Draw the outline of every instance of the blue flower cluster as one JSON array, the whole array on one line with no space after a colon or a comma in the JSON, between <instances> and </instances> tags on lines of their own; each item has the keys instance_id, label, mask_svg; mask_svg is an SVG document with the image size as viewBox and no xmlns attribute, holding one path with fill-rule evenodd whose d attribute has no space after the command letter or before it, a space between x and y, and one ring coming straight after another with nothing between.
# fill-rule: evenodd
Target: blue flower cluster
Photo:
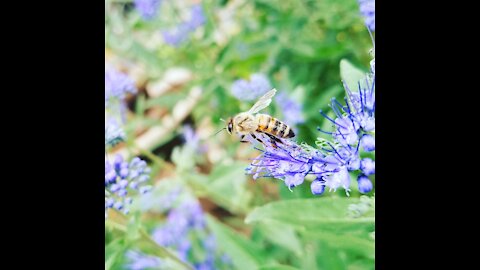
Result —
<instances>
[{"instance_id":1,"label":"blue flower cluster","mask_svg":"<svg viewBox=\"0 0 480 270\"><path fill-rule=\"evenodd\" d=\"M232 85L231 90L232 94L238 99L244 101L252 101L257 99L271 89L271 85L269 80L265 75L256 73L251 75L249 80L240 79L235 81Z\"/></svg>"},{"instance_id":2,"label":"blue flower cluster","mask_svg":"<svg viewBox=\"0 0 480 270\"><path fill-rule=\"evenodd\" d=\"M360 149L366 153L375 151L375 95L374 91L375 85L374 66L373 72L367 75L363 83L358 82L358 91L351 91L348 86L344 84L346 92L345 106L333 98L330 105L335 115L334 120L321 111L320 112L326 119L332 123L333 131L320 131L330 136L331 142L320 137L317 142L318 149L305 144L299 145L289 140L282 140L281 144L272 142L265 145L260 156L256 158L246 170L255 180L259 177L272 177L283 180L286 186L290 189L303 183L307 175L312 175L316 178L311 182L311 190L313 194L319 195L323 193L327 186L331 191L341 187L346 190L347 195L350 190L350 172L355 171L360 172L357 180L359 192L368 193L374 188L369 176L375 174L375 161L368 157L361 158ZM262 136L264 141L271 141L268 137Z\"/></svg>"},{"instance_id":3,"label":"blue flower cluster","mask_svg":"<svg viewBox=\"0 0 480 270\"><path fill-rule=\"evenodd\" d=\"M108 158L105 162L105 220L107 217L108 209L112 208L128 214L128 207L132 202L131 194L134 191L143 194L147 192L150 188L146 183L149 179L150 168L148 168L146 162L137 157L134 158L129 162L124 161L121 155L116 155L113 162L109 162ZM106 115L105 124L105 141L106 153L108 146L113 146L125 140L126 135L116 119L118 115L110 115L114 112L118 111L113 104L118 105L119 101L121 105L124 97L128 93L135 93L136 89L134 81L124 74L112 69L105 70L105 111Z\"/></svg>"},{"instance_id":4,"label":"blue flower cluster","mask_svg":"<svg viewBox=\"0 0 480 270\"><path fill-rule=\"evenodd\" d=\"M121 100L125 97L128 92L132 94L136 93L137 89L133 80L126 75L113 69L110 68L105 70L105 107L107 107L109 101L113 99Z\"/></svg>"},{"instance_id":5,"label":"blue flower cluster","mask_svg":"<svg viewBox=\"0 0 480 270\"><path fill-rule=\"evenodd\" d=\"M302 110L301 105L291 98L284 92L279 92L277 95L276 100L281 109L283 117L282 120L283 120L290 125L294 126L300 124L304 122L304 118L302 114Z\"/></svg>"},{"instance_id":6,"label":"blue flower cluster","mask_svg":"<svg viewBox=\"0 0 480 270\"><path fill-rule=\"evenodd\" d=\"M145 254L141 252L134 250L128 250L125 255L128 261L129 261L128 265L126 265L127 269L133 270L137 270L154 269L159 268L162 264L162 260L159 258L155 256Z\"/></svg>"},{"instance_id":7,"label":"blue flower cluster","mask_svg":"<svg viewBox=\"0 0 480 270\"><path fill-rule=\"evenodd\" d=\"M189 257L192 253L192 239L196 238L201 240L200 248L204 250L204 255L201 259L193 255L194 268L199 270L216 269L215 265L216 259L216 241L213 235L207 233L206 229L204 212L196 199L189 197L179 197L185 192L180 192L176 188L171 194L174 196L168 196L173 207L169 209L166 218L165 223L155 229L152 233L153 240L160 245L175 250L179 258L186 262L192 261ZM130 251L126 253L130 263L126 265L128 269L136 270L152 268L160 268L165 267L164 263L161 259L150 256L137 251ZM221 263L221 260L217 262Z\"/></svg>"},{"instance_id":8,"label":"blue flower cluster","mask_svg":"<svg viewBox=\"0 0 480 270\"><path fill-rule=\"evenodd\" d=\"M205 18L202 6L200 4L196 4L191 7L190 13L190 18L184 21L173 28L166 30L161 31L163 38L165 43L175 47L179 45L185 41L190 33L194 31L205 23L206 19Z\"/></svg>"},{"instance_id":9,"label":"blue flower cluster","mask_svg":"<svg viewBox=\"0 0 480 270\"><path fill-rule=\"evenodd\" d=\"M160 0L135 0L134 3L135 8L139 13L143 19L148 21L149 20L153 19L157 14L158 13L161 2Z\"/></svg>"},{"instance_id":10,"label":"blue flower cluster","mask_svg":"<svg viewBox=\"0 0 480 270\"><path fill-rule=\"evenodd\" d=\"M365 20L365 23L369 30L373 32L375 31L375 0L358 0L360 8L360 11Z\"/></svg>"},{"instance_id":11,"label":"blue flower cluster","mask_svg":"<svg viewBox=\"0 0 480 270\"><path fill-rule=\"evenodd\" d=\"M107 211L109 208L113 208L117 210L122 211L127 214L129 210L128 207L132 202L132 198L128 195L134 191L143 194L147 192L151 189L151 186L145 185L149 178L150 169L147 165L146 162L137 157L134 158L129 162L124 161L120 155L116 155L114 160L112 163L106 159L105 164L105 218L107 218Z\"/></svg>"}]
</instances>

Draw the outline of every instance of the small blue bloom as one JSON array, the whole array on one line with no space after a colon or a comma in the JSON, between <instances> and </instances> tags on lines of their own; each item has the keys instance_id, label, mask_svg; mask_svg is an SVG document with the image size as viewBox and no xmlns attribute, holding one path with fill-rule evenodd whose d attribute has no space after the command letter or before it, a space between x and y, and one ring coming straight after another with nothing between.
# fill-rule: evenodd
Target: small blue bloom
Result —
<instances>
[{"instance_id":1,"label":"small blue bloom","mask_svg":"<svg viewBox=\"0 0 480 270\"><path fill-rule=\"evenodd\" d=\"M143 183L138 182L140 178L144 179L148 177L150 170L147 166L145 161L141 160L137 157L133 159L130 163L124 161L120 155L115 155L113 163L105 160L105 211L106 217L108 208L112 208L125 211L124 213L128 212L128 207L132 202L132 198L127 195L132 191L137 190L137 192L142 194L149 191L151 187L149 186L139 186Z\"/></svg>"},{"instance_id":2,"label":"small blue bloom","mask_svg":"<svg viewBox=\"0 0 480 270\"><path fill-rule=\"evenodd\" d=\"M286 186L290 189L295 187L303 183L305 176L303 173L298 173L294 174L290 174L286 175L284 181Z\"/></svg>"},{"instance_id":3,"label":"small blue bloom","mask_svg":"<svg viewBox=\"0 0 480 270\"><path fill-rule=\"evenodd\" d=\"M312 180L311 187L312 194L316 195L320 195L324 193L325 189L325 181L317 179L313 181Z\"/></svg>"},{"instance_id":4,"label":"small blue bloom","mask_svg":"<svg viewBox=\"0 0 480 270\"><path fill-rule=\"evenodd\" d=\"M193 150L198 153L202 153L206 151L206 145L201 145L200 142L200 138L199 136L193 128L189 125L184 125L183 130L183 134L182 134L185 141L185 145Z\"/></svg>"},{"instance_id":5,"label":"small blue bloom","mask_svg":"<svg viewBox=\"0 0 480 270\"><path fill-rule=\"evenodd\" d=\"M190 11L190 18L169 29L165 29L161 31L161 34L165 43L172 46L177 47L185 41L186 41L189 35L198 28L202 26L206 22L202 6L198 4L197 5L193 5Z\"/></svg>"},{"instance_id":6,"label":"small blue bloom","mask_svg":"<svg viewBox=\"0 0 480 270\"><path fill-rule=\"evenodd\" d=\"M360 7L360 11L365 20L365 23L370 30L370 31L374 32L375 30L375 0L358 0Z\"/></svg>"},{"instance_id":7,"label":"small blue bloom","mask_svg":"<svg viewBox=\"0 0 480 270\"><path fill-rule=\"evenodd\" d=\"M166 30L161 30L161 34L165 43L172 46L177 47L187 39L189 33L188 29L189 25L185 23L180 23L179 25L170 29Z\"/></svg>"},{"instance_id":8,"label":"small blue bloom","mask_svg":"<svg viewBox=\"0 0 480 270\"><path fill-rule=\"evenodd\" d=\"M134 270L156 269L160 268L162 265L162 261L160 258L142 253L138 251L133 250L129 250L126 254L126 257L129 262L129 263L125 265L127 269Z\"/></svg>"},{"instance_id":9,"label":"small blue bloom","mask_svg":"<svg viewBox=\"0 0 480 270\"><path fill-rule=\"evenodd\" d=\"M375 139L372 135L366 134L361 138L360 143L361 144L363 149L367 152L371 152L375 150Z\"/></svg>"},{"instance_id":10,"label":"small blue bloom","mask_svg":"<svg viewBox=\"0 0 480 270\"><path fill-rule=\"evenodd\" d=\"M199 142L199 138L198 136L194 130L190 125L184 125L183 130L183 136L186 143L188 145L194 149L196 149L198 146Z\"/></svg>"},{"instance_id":11,"label":"small blue bloom","mask_svg":"<svg viewBox=\"0 0 480 270\"><path fill-rule=\"evenodd\" d=\"M117 99L122 100L128 92L132 94L136 93L137 89L133 80L128 77L128 76L113 69L106 69L105 72L105 106L107 106L108 101L111 99Z\"/></svg>"},{"instance_id":12,"label":"small blue bloom","mask_svg":"<svg viewBox=\"0 0 480 270\"><path fill-rule=\"evenodd\" d=\"M355 145L358 141L358 137L357 132L358 128L350 118L346 117L341 117L343 118L338 118L334 121L337 126L336 130L333 134L335 139L339 142L344 145L348 144L349 145Z\"/></svg>"},{"instance_id":13,"label":"small blue bloom","mask_svg":"<svg viewBox=\"0 0 480 270\"><path fill-rule=\"evenodd\" d=\"M365 158L361 160L361 166L360 168L362 172L366 175L370 175L375 174L375 161L369 158Z\"/></svg>"},{"instance_id":14,"label":"small blue bloom","mask_svg":"<svg viewBox=\"0 0 480 270\"><path fill-rule=\"evenodd\" d=\"M184 201L179 206L174 208L168 213L167 221L163 226L156 229L153 233L154 240L159 244L163 246L177 246L181 240L185 238L190 230L195 229L202 229L205 223L203 211L197 201Z\"/></svg>"},{"instance_id":15,"label":"small blue bloom","mask_svg":"<svg viewBox=\"0 0 480 270\"><path fill-rule=\"evenodd\" d=\"M282 113L284 117L283 119L287 124L292 125L296 125L304 122L304 118L302 114L302 109L300 104L296 102L285 94L285 92L281 92L277 94L276 100L281 109Z\"/></svg>"},{"instance_id":16,"label":"small blue bloom","mask_svg":"<svg viewBox=\"0 0 480 270\"><path fill-rule=\"evenodd\" d=\"M361 193L366 193L370 192L373 188L373 184L372 183L368 177L364 175L360 175L357 180L358 184L358 188Z\"/></svg>"},{"instance_id":17,"label":"small blue bloom","mask_svg":"<svg viewBox=\"0 0 480 270\"><path fill-rule=\"evenodd\" d=\"M135 8L140 14L143 19L147 21L153 19L157 14L158 13L161 2L160 0L135 0L134 3Z\"/></svg>"},{"instance_id":18,"label":"small blue bloom","mask_svg":"<svg viewBox=\"0 0 480 270\"><path fill-rule=\"evenodd\" d=\"M374 90L375 86L375 74L370 77L365 78L365 85L362 86L359 81L358 92L354 92L350 90L348 86L344 84L347 94L347 98L349 105L347 109L349 114L354 117L371 117L374 122L375 104L375 94ZM363 124L361 128L364 128L365 124ZM361 122L358 119L357 122ZM371 130L366 129L367 131Z\"/></svg>"},{"instance_id":19,"label":"small blue bloom","mask_svg":"<svg viewBox=\"0 0 480 270\"><path fill-rule=\"evenodd\" d=\"M192 5L190 20L187 21L188 29L191 31L193 31L201 26L206 22L202 6L198 4L193 6Z\"/></svg>"},{"instance_id":20,"label":"small blue bloom","mask_svg":"<svg viewBox=\"0 0 480 270\"><path fill-rule=\"evenodd\" d=\"M270 82L266 76L262 74L251 74L249 81L241 79L236 81L232 84L231 93L238 99L244 101L252 101L257 99L264 94L270 90L271 90L271 86Z\"/></svg>"},{"instance_id":21,"label":"small blue bloom","mask_svg":"<svg viewBox=\"0 0 480 270\"><path fill-rule=\"evenodd\" d=\"M342 166L338 168L338 171L327 176L324 176L323 179L325 181L325 185L331 189L329 190L333 190L336 191L336 189L340 187L344 188L347 192L347 194L348 194L350 183L350 176L346 167Z\"/></svg>"},{"instance_id":22,"label":"small blue bloom","mask_svg":"<svg viewBox=\"0 0 480 270\"><path fill-rule=\"evenodd\" d=\"M105 122L105 145L108 146L106 145L114 146L123 141L124 141L126 136L123 130L120 126L117 121L113 119L110 119Z\"/></svg>"},{"instance_id":23,"label":"small blue bloom","mask_svg":"<svg viewBox=\"0 0 480 270\"><path fill-rule=\"evenodd\" d=\"M350 171L354 171L359 169L360 167L360 159L358 155L355 156L348 160L347 165L347 169Z\"/></svg>"},{"instance_id":24,"label":"small blue bloom","mask_svg":"<svg viewBox=\"0 0 480 270\"><path fill-rule=\"evenodd\" d=\"M205 235L205 216L200 204L196 199L189 196L180 197L179 194L185 195L185 190L174 189L166 197L174 197L179 199L175 205L170 205L165 222L153 230L152 236L153 240L158 244L167 248L175 250L181 260L193 265L195 269L217 269L215 263L216 241L213 235L209 234ZM137 252L130 252L126 254L129 261L128 267L145 265L145 267L162 267L162 259L152 260L148 255ZM194 257L193 261L189 258L192 248L192 238L202 237L199 239L203 244L198 247L203 249L205 254L203 258ZM149 196L153 195L152 192Z\"/></svg>"},{"instance_id":25,"label":"small blue bloom","mask_svg":"<svg viewBox=\"0 0 480 270\"><path fill-rule=\"evenodd\" d=\"M114 203L113 208L117 209L118 210L122 210L124 206L122 202L118 201Z\"/></svg>"}]
</instances>

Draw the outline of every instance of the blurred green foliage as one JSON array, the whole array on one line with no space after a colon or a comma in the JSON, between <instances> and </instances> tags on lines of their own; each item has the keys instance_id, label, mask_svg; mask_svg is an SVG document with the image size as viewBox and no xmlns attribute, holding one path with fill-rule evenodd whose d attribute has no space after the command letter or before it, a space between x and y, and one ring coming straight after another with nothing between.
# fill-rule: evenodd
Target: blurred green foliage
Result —
<instances>
[{"instance_id":1,"label":"blurred green foliage","mask_svg":"<svg viewBox=\"0 0 480 270\"><path fill-rule=\"evenodd\" d=\"M135 149L135 139L140 128L146 129L163 124L163 119L150 116L146 112L157 107L171 113L176 104L188 97L189 88L201 86L203 93L186 120L199 129L207 122L217 130L225 125L218 119L226 118L249 108L252 104L239 101L229 93L232 82L258 72L266 74L275 88L290 93L302 106L305 123L298 125L297 141L313 145L318 136L317 125L328 129L329 125L319 114L320 108L328 112L328 103L333 96L343 101L344 91L341 79L351 86L368 70L372 42L359 14L357 1L353 0L296 0L278 1L268 0L240 1L230 16L239 30L220 43L215 35L222 22L217 11L227 8L234 1L216 0L201 1L207 22L177 48L161 43L160 29L179 23L169 0L162 0L162 13L151 21L143 21L133 7L131 1L106 0L105 35L106 51L133 65L140 66L146 83L158 81L170 67L186 67L194 76L178 91L170 91L158 97L149 97L144 93L145 84L131 106L132 111L127 122L127 150ZM374 269L374 204L370 211L358 217L349 216L349 205L361 203L358 192L353 191L348 198L342 191L328 192L319 197L312 195L308 183L289 191L282 182L274 179L260 179L255 182L243 172L254 152L223 133L203 140L217 145L227 153L220 160L209 163L204 156L175 140L181 132L178 126L144 154L152 168L152 177L167 188L169 182L184 185L193 196L208 200L229 215L208 215L208 228L216 236L219 247L230 256L235 269ZM105 222L105 269L122 269L125 262L124 253L134 246L146 253L175 260L175 255L165 255L166 250L149 242L147 233L163 219L137 206L137 210L120 220L113 218ZM265 111L275 116L281 115L280 109L274 103ZM163 179L162 172L173 176L167 180Z\"/></svg>"}]
</instances>

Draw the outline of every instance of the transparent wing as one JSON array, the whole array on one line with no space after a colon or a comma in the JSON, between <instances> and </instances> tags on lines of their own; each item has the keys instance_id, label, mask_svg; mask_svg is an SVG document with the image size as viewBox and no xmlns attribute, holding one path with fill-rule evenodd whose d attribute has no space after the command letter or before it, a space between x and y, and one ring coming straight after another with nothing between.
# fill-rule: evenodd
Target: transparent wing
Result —
<instances>
[{"instance_id":1,"label":"transparent wing","mask_svg":"<svg viewBox=\"0 0 480 270\"><path fill-rule=\"evenodd\" d=\"M272 89L259 99L252 107L248 112L248 113L252 113L250 114L256 113L263 109L267 107L271 102L272 97L274 96L277 90L276 89Z\"/></svg>"}]
</instances>

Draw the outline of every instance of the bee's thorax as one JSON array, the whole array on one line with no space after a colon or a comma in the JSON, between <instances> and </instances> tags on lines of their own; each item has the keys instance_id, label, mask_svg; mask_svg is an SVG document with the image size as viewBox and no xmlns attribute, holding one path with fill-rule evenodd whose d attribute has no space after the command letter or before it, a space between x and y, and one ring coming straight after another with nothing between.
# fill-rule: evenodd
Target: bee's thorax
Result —
<instances>
[{"instance_id":1,"label":"bee's thorax","mask_svg":"<svg viewBox=\"0 0 480 270\"><path fill-rule=\"evenodd\" d=\"M247 113L240 113L233 118L233 126L236 132L242 134L246 134L254 132L258 126L256 118L254 115Z\"/></svg>"}]
</instances>

